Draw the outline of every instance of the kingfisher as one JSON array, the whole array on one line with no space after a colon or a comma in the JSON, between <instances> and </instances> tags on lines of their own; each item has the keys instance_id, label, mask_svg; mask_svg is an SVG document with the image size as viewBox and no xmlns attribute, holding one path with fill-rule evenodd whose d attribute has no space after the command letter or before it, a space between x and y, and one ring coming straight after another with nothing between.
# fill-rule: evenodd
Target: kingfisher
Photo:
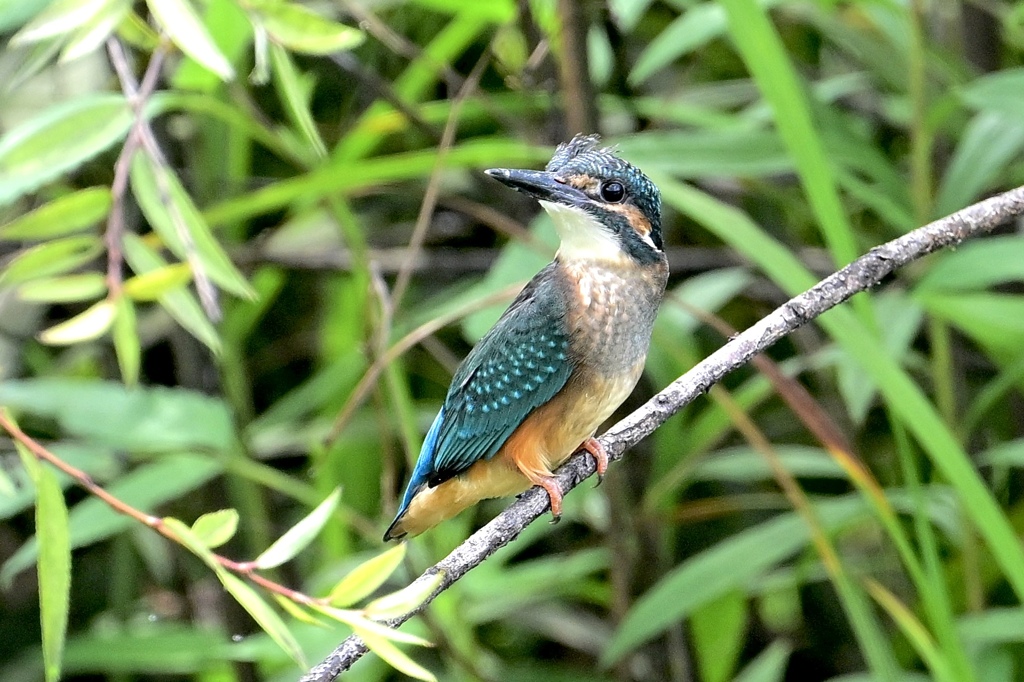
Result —
<instances>
[{"instance_id":1,"label":"kingfisher","mask_svg":"<svg viewBox=\"0 0 1024 682\"><path fill-rule=\"evenodd\" d=\"M580 448L594 457L599 482L608 467L608 453L594 437L597 429L629 395L642 375L655 318L666 287L669 270L662 239L660 192L654 183L637 168L601 146L598 135L579 135L558 147L544 171L493 168L485 173L515 190L536 198L552 219L561 243L553 261L537 273L457 369L444 401L427 434L397 515L383 537L385 541L421 533L483 499L519 494L536 484L548 493L553 523L561 517L562 492L552 472Z\"/></svg>"}]
</instances>

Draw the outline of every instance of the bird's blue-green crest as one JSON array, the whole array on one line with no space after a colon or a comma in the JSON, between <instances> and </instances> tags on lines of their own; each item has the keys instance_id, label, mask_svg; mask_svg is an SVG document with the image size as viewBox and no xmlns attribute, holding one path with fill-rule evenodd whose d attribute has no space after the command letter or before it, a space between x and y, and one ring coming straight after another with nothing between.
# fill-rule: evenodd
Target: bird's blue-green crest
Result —
<instances>
[{"instance_id":1,"label":"bird's blue-green crest","mask_svg":"<svg viewBox=\"0 0 1024 682\"><path fill-rule=\"evenodd\" d=\"M613 147L600 147L600 136L596 134L578 134L568 142L559 144L545 170L561 177L586 176L603 179L616 178L625 184L634 202L652 224L652 228L660 235L661 199L659 189L640 169L619 157Z\"/></svg>"}]
</instances>

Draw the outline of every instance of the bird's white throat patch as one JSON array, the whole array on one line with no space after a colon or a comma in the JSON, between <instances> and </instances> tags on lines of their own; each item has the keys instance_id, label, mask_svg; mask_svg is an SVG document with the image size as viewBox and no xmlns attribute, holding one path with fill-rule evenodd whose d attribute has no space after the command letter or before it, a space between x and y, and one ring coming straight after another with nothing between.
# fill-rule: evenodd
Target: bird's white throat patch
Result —
<instances>
[{"instance_id":1,"label":"bird's white throat patch","mask_svg":"<svg viewBox=\"0 0 1024 682\"><path fill-rule=\"evenodd\" d=\"M592 215L581 209L543 200L539 202L551 217L561 242L558 254L564 259L572 260L579 259L624 262L627 257L616 237L599 223Z\"/></svg>"}]
</instances>

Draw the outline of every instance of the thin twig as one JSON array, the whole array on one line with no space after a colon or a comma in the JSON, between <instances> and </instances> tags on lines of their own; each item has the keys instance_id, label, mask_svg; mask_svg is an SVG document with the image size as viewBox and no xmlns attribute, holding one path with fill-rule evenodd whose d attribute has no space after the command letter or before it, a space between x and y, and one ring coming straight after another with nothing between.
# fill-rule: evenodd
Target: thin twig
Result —
<instances>
[{"instance_id":1,"label":"thin twig","mask_svg":"<svg viewBox=\"0 0 1024 682\"><path fill-rule=\"evenodd\" d=\"M11 437L30 451L38 459L48 463L69 476L90 494L104 502L116 512L132 519L154 530L179 545L188 546L161 517L146 513L126 503L97 484L89 474L69 464L25 433L0 409L0 428L4 429ZM269 591L283 596L295 602L309 606L321 606L330 604L327 598L315 598L287 587L256 573L257 567L254 562L239 562L215 553L210 553L214 560L221 566L230 571L240 574Z\"/></svg>"},{"instance_id":2,"label":"thin twig","mask_svg":"<svg viewBox=\"0 0 1024 682\"><path fill-rule=\"evenodd\" d=\"M135 120L129 139L134 147L141 145L155 165L155 177L161 203L166 206L175 230L182 242L200 301L208 317L213 321L220 320L220 311L216 289L209 277L199 256L187 224L171 195L171 188L167 176L169 165L144 114L144 102L155 87L159 74L159 69L164 53L162 45L154 54L141 86L136 84L123 47L117 38L110 38L107 43L109 55L124 93L134 108ZM130 158L124 162L125 184L130 170ZM117 243L118 271L120 273L120 242ZM152 68L155 61L157 68Z\"/></svg>"},{"instance_id":3,"label":"thin twig","mask_svg":"<svg viewBox=\"0 0 1024 682\"><path fill-rule=\"evenodd\" d=\"M408 286L416 258L423 244L437 201L442 173L447 155L454 141L463 105L476 88L491 57L489 48L479 59L456 96L452 103L447 121L437 148L437 155L428 182L409 244L407 259L399 271L392 292L392 305L397 310Z\"/></svg>"},{"instance_id":4,"label":"thin twig","mask_svg":"<svg viewBox=\"0 0 1024 682\"><path fill-rule=\"evenodd\" d=\"M112 38L107 41L108 53L117 73L124 93L134 113L134 121L115 164L113 181L111 187L112 202L105 233L108 266L106 278L109 296L114 300L120 295L123 279L123 262L122 245L125 228L124 202L129 180L131 163L142 139L142 129L146 124L144 113L145 104L155 89L166 53L163 45L157 45L148 64L141 85L136 84L122 47L116 39Z\"/></svg>"},{"instance_id":5,"label":"thin twig","mask_svg":"<svg viewBox=\"0 0 1024 682\"><path fill-rule=\"evenodd\" d=\"M1012 218L1024 214L1024 187L1019 187L954 213L876 248L778 308L673 382L641 407L611 428L600 440L613 461L621 458L625 450L650 434L684 406L695 400L726 375L798 328L860 292L867 290L904 265L946 247L992 230ZM532 488L438 563L424 572L414 583L424 584L440 573L442 580L432 595L413 611L386 622L396 628L421 610L439 594L493 553L516 538L523 529L546 511L549 503L547 494L541 488ZM334 680L368 650L360 637L352 636L345 640L325 659L302 677L301 682L326 682ZM556 472L560 488L566 493L595 472L593 457L578 453Z\"/></svg>"},{"instance_id":6,"label":"thin twig","mask_svg":"<svg viewBox=\"0 0 1024 682\"><path fill-rule=\"evenodd\" d=\"M414 43L391 29L389 25L378 17L361 3L350 0L342 0L343 7L358 20L361 28L365 29L390 50L412 62L423 61L438 70L451 90L457 90L462 87L464 79L451 65L444 61L437 59Z\"/></svg>"}]
</instances>

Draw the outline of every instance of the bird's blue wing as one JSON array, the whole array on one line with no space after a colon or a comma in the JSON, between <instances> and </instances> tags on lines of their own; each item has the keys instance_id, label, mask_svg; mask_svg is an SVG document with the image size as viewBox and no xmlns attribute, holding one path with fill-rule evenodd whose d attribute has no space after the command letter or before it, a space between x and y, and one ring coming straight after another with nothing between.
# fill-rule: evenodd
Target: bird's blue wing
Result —
<instances>
[{"instance_id":1,"label":"bird's blue wing","mask_svg":"<svg viewBox=\"0 0 1024 682\"><path fill-rule=\"evenodd\" d=\"M477 461L493 457L531 412L551 400L568 382L574 367L570 352L565 284L552 263L532 279L495 325L469 354L456 373L444 403L427 434L395 519L385 534L385 540L401 537L396 531L415 496L426 486L435 486L465 471Z\"/></svg>"},{"instance_id":2,"label":"bird's blue wing","mask_svg":"<svg viewBox=\"0 0 1024 682\"><path fill-rule=\"evenodd\" d=\"M425 443L420 459L429 461L428 470L419 472L432 487L466 470L477 461L493 457L531 412L548 401L565 386L572 372L565 294L553 266L548 266L531 281L487 335L478 343L457 372L442 409Z\"/></svg>"}]
</instances>

